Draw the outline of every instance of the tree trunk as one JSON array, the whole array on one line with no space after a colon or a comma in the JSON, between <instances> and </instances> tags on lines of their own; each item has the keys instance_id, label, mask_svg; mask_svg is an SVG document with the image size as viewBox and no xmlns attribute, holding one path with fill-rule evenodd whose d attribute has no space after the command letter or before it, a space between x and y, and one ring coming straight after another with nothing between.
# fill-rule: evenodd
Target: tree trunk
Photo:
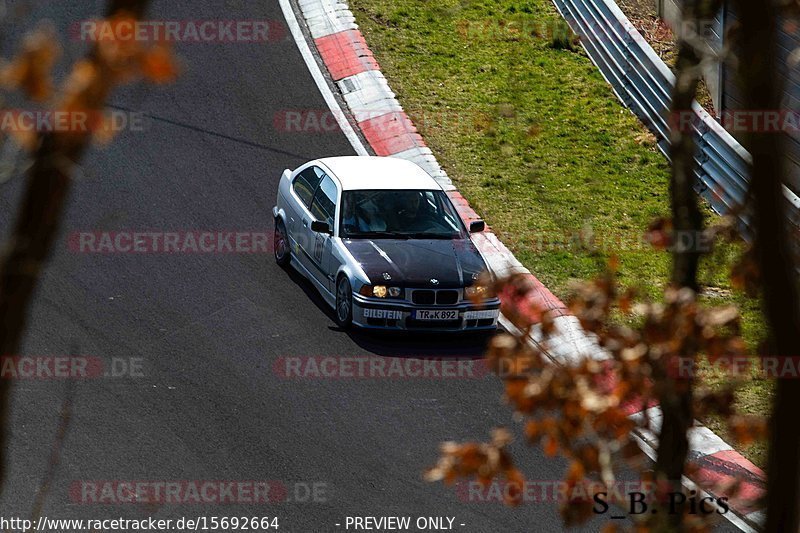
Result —
<instances>
[{"instance_id":1,"label":"tree trunk","mask_svg":"<svg viewBox=\"0 0 800 533\"><path fill-rule=\"evenodd\" d=\"M746 144L753 157L750 185L753 201L756 255L762 280L764 312L769 331L772 356L800 356L800 314L798 310L797 275L792 253L796 243L791 241L786 214L786 204L782 191L783 135L774 131L749 134ZM800 404L800 380L778 379L770 424L770 443L768 464L766 532L797 531L800 526L800 426L797 422L797 408ZM736 46L739 63L739 74L746 109L764 111L779 110L781 106L781 84L778 77L777 10L772 2L754 2L747 0L737 0L738 17L741 22L740 39Z\"/></svg>"},{"instance_id":2,"label":"tree trunk","mask_svg":"<svg viewBox=\"0 0 800 533\"><path fill-rule=\"evenodd\" d=\"M683 6L683 23L679 35L678 55L676 65L676 81L672 95L670 111L670 152L672 167L670 190L674 236L672 252L673 264L671 282L674 287L698 291L697 272L702 251L696 245L698 236L703 228L703 220L694 188L695 178L694 174L696 145L691 127L695 120L692 107L700 79L700 63L703 59L697 29L702 21L713 17L721 6L721 0L687 0ZM662 368L658 368L659 398L663 419L655 468L658 478L667 482L668 491L679 491L689 448L687 433L693 422L693 380L691 376L671 378ZM682 514L669 514L668 520L673 529L682 529ZM696 349L687 345L682 356L693 357Z\"/></svg>"}]
</instances>

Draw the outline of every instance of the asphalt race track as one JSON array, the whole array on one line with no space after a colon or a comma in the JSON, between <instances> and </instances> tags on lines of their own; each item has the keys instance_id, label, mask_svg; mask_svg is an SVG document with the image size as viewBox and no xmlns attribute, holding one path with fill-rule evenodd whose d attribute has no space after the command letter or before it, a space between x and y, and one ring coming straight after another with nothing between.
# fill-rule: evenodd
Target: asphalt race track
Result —
<instances>
[{"instance_id":1,"label":"asphalt race track","mask_svg":"<svg viewBox=\"0 0 800 533\"><path fill-rule=\"evenodd\" d=\"M139 82L114 92L110 108L145 114L145 131L123 131L107 146L96 146L86 156L76 179L59 239L38 291L21 355L81 355L142 365L137 375L66 380L18 379L14 383L8 469L0 503L2 516L29 517L55 441L65 396L72 395L71 414L60 460L41 514L51 518L171 518L207 516L278 516L281 532L343 531L346 516L451 516L458 531L560 531L561 523L556 502L532 502L514 510L497 503L467 501L454 489L422 481L422 471L436 461L440 441L486 440L492 427L515 424L497 378L284 378L275 365L285 357L443 357L478 357L486 338L386 338L341 332L317 293L297 275L277 267L270 254L89 254L69 250L69 235L81 231L272 231L271 213L280 172L314 158L355 153L343 134L281 132L272 127L275 114L287 109L325 110L325 105L293 41L288 36L278 43L177 44L184 71L176 83L161 88ZM270 480L283 487L286 501L258 505L190 503L178 504L90 503L76 496L75 485L98 481ZM271 20L285 23L276 0L152 2L150 19L185 20ZM67 1L40 2L24 21L3 26L3 56L8 58L24 30L40 18L49 18L63 37L74 22L102 15L105 2ZM566 464L516 443L518 464L530 480L551 481L562 478ZM0 238L8 238L24 179L19 172L0 187ZM84 53L87 45L66 37L60 71ZM611 519L605 515L591 522L594 530ZM310 486L318 497L306 496Z\"/></svg>"}]
</instances>

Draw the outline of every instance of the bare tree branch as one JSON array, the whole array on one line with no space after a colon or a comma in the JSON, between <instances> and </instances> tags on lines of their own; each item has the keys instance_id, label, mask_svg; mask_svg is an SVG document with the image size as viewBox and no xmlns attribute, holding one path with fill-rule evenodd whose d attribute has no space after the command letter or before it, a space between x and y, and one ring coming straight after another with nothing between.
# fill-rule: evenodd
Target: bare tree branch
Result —
<instances>
[{"instance_id":1,"label":"bare tree branch","mask_svg":"<svg viewBox=\"0 0 800 533\"><path fill-rule=\"evenodd\" d=\"M9 252L0 266L0 357L17 355L25 328L31 300L60 223L71 182L70 173L74 164L78 163L91 140L91 131L79 132L48 132L42 134L34 156L34 162L28 173L27 186L9 246ZM98 75L92 77L84 89L86 103L91 111L101 112L113 85L111 67L95 45L90 52L87 59ZM9 380L0 380L0 448L0 489L5 475L5 437L8 420L10 385ZM138 18L146 8L147 0L112 0L107 11L110 17L123 12Z\"/></svg>"}]
</instances>

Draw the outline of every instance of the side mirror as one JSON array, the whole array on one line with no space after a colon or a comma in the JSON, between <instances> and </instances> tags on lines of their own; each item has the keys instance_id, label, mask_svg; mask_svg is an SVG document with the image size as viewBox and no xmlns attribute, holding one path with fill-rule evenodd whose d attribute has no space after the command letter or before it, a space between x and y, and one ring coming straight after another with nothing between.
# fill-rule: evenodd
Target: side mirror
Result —
<instances>
[{"instance_id":1,"label":"side mirror","mask_svg":"<svg viewBox=\"0 0 800 533\"><path fill-rule=\"evenodd\" d=\"M484 231L485 227L485 222L482 220L475 220L470 223L469 230L470 233L476 233Z\"/></svg>"},{"instance_id":2,"label":"side mirror","mask_svg":"<svg viewBox=\"0 0 800 533\"><path fill-rule=\"evenodd\" d=\"M332 232L330 227L328 223L324 221L315 221L317 220L311 222L311 230L317 233L324 233L331 234Z\"/></svg>"}]
</instances>

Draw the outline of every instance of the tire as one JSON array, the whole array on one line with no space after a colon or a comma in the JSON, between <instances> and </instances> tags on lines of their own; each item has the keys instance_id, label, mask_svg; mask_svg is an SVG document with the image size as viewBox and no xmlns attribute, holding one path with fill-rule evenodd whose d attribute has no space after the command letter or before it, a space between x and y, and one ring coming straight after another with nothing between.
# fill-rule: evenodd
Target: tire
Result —
<instances>
[{"instance_id":1,"label":"tire","mask_svg":"<svg viewBox=\"0 0 800 533\"><path fill-rule=\"evenodd\" d=\"M352 296L352 290L350 282L346 276L342 276L337 280L336 291L336 302L335 311L337 322L342 329L350 329L352 326L353 311Z\"/></svg>"},{"instance_id":2,"label":"tire","mask_svg":"<svg viewBox=\"0 0 800 533\"><path fill-rule=\"evenodd\" d=\"M275 260L278 265L282 267L285 267L289 265L291 258L291 254L289 248L289 244L288 237L285 226L282 220L279 218L275 220L274 240L273 247Z\"/></svg>"}]
</instances>

